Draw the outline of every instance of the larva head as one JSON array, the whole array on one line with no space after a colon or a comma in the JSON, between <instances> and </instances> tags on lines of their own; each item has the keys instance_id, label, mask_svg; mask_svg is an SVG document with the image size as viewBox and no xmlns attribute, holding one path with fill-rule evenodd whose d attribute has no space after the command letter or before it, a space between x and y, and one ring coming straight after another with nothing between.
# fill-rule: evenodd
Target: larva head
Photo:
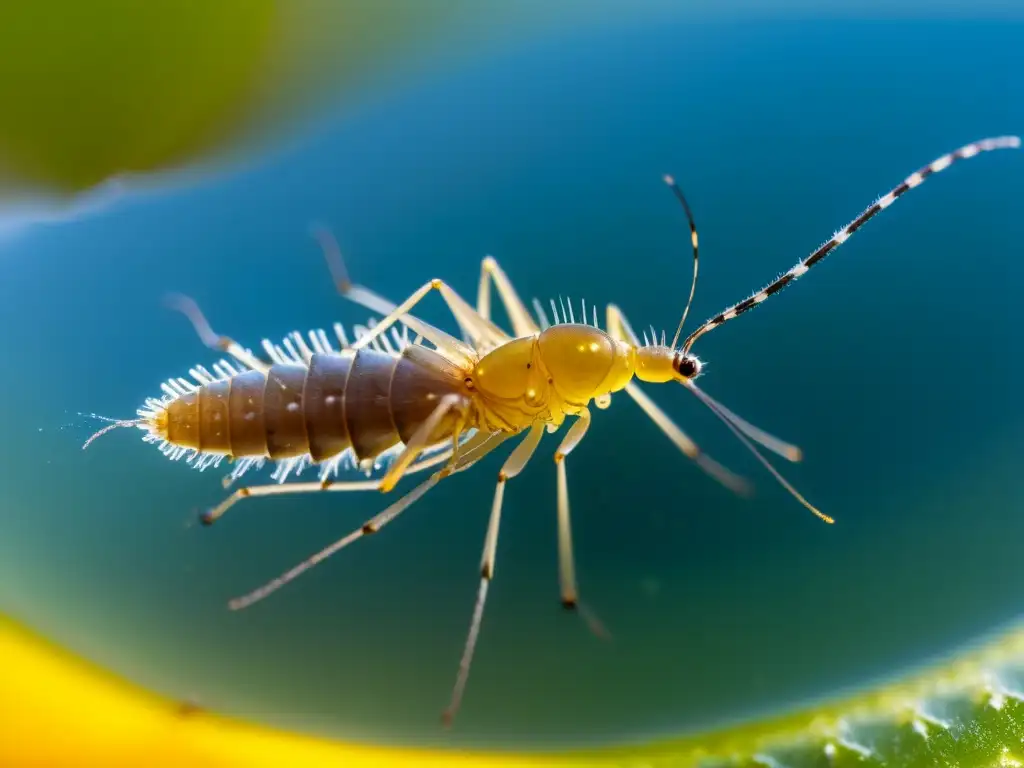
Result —
<instances>
[{"instance_id":1,"label":"larva head","mask_svg":"<svg viewBox=\"0 0 1024 768\"><path fill-rule=\"evenodd\" d=\"M697 378L701 373L703 364L695 355L663 345L637 347L635 354L636 358L635 375L639 380L650 383L663 383L671 381L685 382Z\"/></svg>"}]
</instances>

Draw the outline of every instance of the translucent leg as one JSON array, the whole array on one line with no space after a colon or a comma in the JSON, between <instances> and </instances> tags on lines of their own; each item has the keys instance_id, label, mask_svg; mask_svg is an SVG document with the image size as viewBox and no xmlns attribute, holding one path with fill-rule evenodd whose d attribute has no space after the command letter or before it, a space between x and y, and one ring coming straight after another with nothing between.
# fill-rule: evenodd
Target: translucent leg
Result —
<instances>
[{"instance_id":1,"label":"translucent leg","mask_svg":"<svg viewBox=\"0 0 1024 768\"><path fill-rule=\"evenodd\" d=\"M214 332L196 302L189 297L179 294L170 294L164 298L167 306L182 313L189 319L204 345L214 350L226 353L244 365L265 374L271 365L258 359L230 337L219 335Z\"/></svg>"},{"instance_id":2,"label":"translucent leg","mask_svg":"<svg viewBox=\"0 0 1024 768\"><path fill-rule=\"evenodd\" d=\"M439 481L481 459L501 443L502 439L492 439L477 446L472 458L465 456L454 466L447 466L436 472L411 491L377 515L367 521L359 528L311 556L280 576L248 594L230 601L228 606L233 610L241 610L261 600L358 539L377 532L411 506Z\"/></svg>"},{"instance_id":3,"label":"translucent leg","mask_svg":"<svg viewBox=\"0 0 1024 768\"><path fill-rule=\"evenodd\" d=\"M567 608L575 608L578 601L578 592L575 573L571 531L570 511L565 460L571 451L581 442L589 427L591 418L589 410L583 409L567 432L554 456L557 470L557 504L559 567L562 603Z\"/></svg>"},{"instance_id":4,"label":"translucent leg","mask_svg":"<svg viewBox=\"0 0 1024 768\"><path fill-rule=\"evenodd\" d=\"M430 438L441 422L452 410L465 407L465 401L460 395L449 395L442 398L430 415L416 430L402 453L391 466L380 482L380 491L389 492L397 483L415 458L426 448L430 445ZM457 447L461 431L461 427L455 430L452 437L453 449L453 455L456 459Z\"/></svg>"},{"instance_id":5,"label":"translucent leg","mask_svg":"<svg viewBox=\"0 0 1024 768\"><path fill-rule=\"evenodd\" d=\"M325 227L313 227L313 233L319 242L339 293L345 298L388 317L397 311L400 306L362 286L354 284L350 280L337 242ZM431 285L438 289L463 332L476 349L492 346L508 339L507 335L488 320L484 319L456 292L447 285L433 285L441 281L431 281ZM397 318L415 332L437 344L436 336L446 337L448 343L461 344L458 340L419 319L407 314L402 314Z\"/></svg>"},{"instance_id":6,"label":"translucent leg","mask_svg":"<svg viewBox=\"0 0 1024 768\"><path fill-rule=\"evenodd\" d=\"M515 337L528 336L540 330L532 318L504 272L493 257L489 256L482 261L478 294L477 311L482 318L490 321L490 284L493 283L513 325Z\"/></svg>"},{"instance_id":7,"label":"translucent leg","mask_svg":"<svg viewBox=\"0 0 1024 768\"><path fill-rule=\"evenodd\" d=\"M233 506L244 499L276 495L285 495L311 493L380 490L382 479L376 480L295 482L282 484L276 483L238 488L217 505L204 513L200 521L205 525L210 525L219 519ZM449 449L408 467L404 474L408 475L437 465L449 460L453 451Z\"/></svg>"},{"instance_id":8,"label":"translucent leg","mask_svg":"<svg viewBox=\"0 0 1024 768\"><path fill-rule=\"evenodd\" d=\"M542 425L535 425L509 456L499 473L480 565L481 577L469 633L466 640L450 702L443 715L445 725L450 726L460 706L468 676L482 620L488 588L494 575L496 551L505 485L508 480L519 474L532 457L544 432Z\"/></svg>"}]
</instances>

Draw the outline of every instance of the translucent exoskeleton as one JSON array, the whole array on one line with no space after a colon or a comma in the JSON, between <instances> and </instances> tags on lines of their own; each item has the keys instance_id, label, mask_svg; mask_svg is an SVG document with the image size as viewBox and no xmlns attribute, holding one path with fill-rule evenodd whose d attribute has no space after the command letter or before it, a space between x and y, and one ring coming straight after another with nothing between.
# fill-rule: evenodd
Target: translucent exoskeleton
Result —
<instances>
[{"instance_id":1,"label":"translucent exoskeleton","mask_svg":"<svg viewBox=\"0 0 1024 768\"><path fill-rule=\"evenodd\" d=\"M555 500L561 602L569 610L579 606L572 544L567 459L591 429L591 407L607 408L614 393L625 392L679 449L711 477L737 493L747 493L747 483L704 453L641 389L638 383L682 385L707 406L802 505L827 524L834 521L799 494L762 454L758 446L794 462L802 459L800 449L751 425L696 386L703 363L691 352L696 340L761 303L809 271L869 220L910 189L956 162L990 150L1020 147L1019 137L1007 136L977 141L940 157L907 177L778 279L711 318L679 343L698 279L698 236L689 205L673 178L664 178L682 205L690 227L693 262L691 292L675 335L667 344L664 335L639 338L617 305L607 306L602 329L595 309L551 302L551 317L536 299L531 314L494 258L484 258L475 308L440 279L430 280L398 305L350 281L334 239L322 227L315 230L341 295L383 316L379 322L354 329L352 340L339 323L333 327L338 349L323 330L292 334L279 345L264 339L265 360L230 338L215 334L194 301L177 295L170 302L190 319L204 343L232 359L190 369L191 380L177 377L162 384L163 397L148 399L133 420L115 420L87 441L115 427L137 427L171 459L185 458L201 470L227 459L234 464L228 482L269 460L277 462L273 483L239 488L202 516L211 525L242 499L279 494L374 490L390 492L403 477L432 469L424 480L366 523L256 590L229 603L236 610L259 601L359 538L378 532L441 481L471 467L509 438L518 440L499 470L481 557L477 600L444 722L450 723L462 701L495 563L505 486L531 461L544 434L566 428L553 454L557 481ZM462 332L458 338L424 322L412 312L431 293L440 294ZM510 333L491 320L492 286L502 303L512 326ZM338 480L342 466L362 467L367 479ZM319 467L317 481L285 482L309 466Z\"/></svg>"}]
</instances>

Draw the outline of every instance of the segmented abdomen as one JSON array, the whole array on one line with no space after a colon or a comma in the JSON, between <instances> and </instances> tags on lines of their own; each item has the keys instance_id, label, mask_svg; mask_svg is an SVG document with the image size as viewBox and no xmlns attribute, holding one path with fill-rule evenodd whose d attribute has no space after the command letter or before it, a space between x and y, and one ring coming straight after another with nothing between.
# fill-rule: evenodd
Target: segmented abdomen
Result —
<instances>
[{"instance_id":1,"label":"segmented abdomen","mask_svg":"<svg viewBox=\"0 0 1024 768\"><path fill-rule=\"evenodd\" d=\"M222 454L233 458L258 457L281 460L308 454L315 463L329 459L351 448L357 461L375 458L401 441L407 443L445 395L457 394L468 398L461 371L438 353L420 346L408 346L398 356L368 348L337 354L313 354L308 365L276 363L264 374L256 369L204 384L195 391L182 395L166 405L165 439L171 444L207 454ZM455 419L454 414L442 422L430 438L434 443L452 435Z\"/></svg>"}]
</instances>

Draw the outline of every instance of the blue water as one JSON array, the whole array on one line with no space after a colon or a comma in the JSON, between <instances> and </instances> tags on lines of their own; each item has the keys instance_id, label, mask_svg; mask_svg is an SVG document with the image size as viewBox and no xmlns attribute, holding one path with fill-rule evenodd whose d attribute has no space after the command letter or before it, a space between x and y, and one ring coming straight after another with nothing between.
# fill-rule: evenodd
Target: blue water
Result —
<instances>
[{"instance_id":1,"label":"blue water","mask_svg":"<svg viewBox=\"0 0 1024 768\"><path fill-rule=\"evenodd\" d=\"M1024 130L1024 26L1011 23L793 22L634 26L557 35L492 52L443 75L415 80L364 110L335 116L283 151L254 157L246 167L181 188L140 196L75 222L34 228L2 244L6 268L0 286L3 376L0 607L83 654L155 689L223 711L334 736L399 742L512 746L606 742L687 731L788 707L900 673L921 660L948 653L1018 616L1024 588L1018 561L1024 526L1019 461L1022 452L1020 255L1024 153L1000 151L961 163L903 197L809 275L765 305L700 340L705 389L747 419L804 447L806 462L781 469L838 523L826 527L786 495L715 418L677 386L646 389L705 449L758 484L755 500L737 500L684 459L628 398L617 396L568 463L581 594L614 635L604 643L558 605L553 437L546 438L533 464L508 487L497 571L463 711L450 734L439 727L469 622L498 456L440 486L380 536L360 543L247 612L230 613L225 604L360 524L385 503L378 494L248 501L211 529L196 526L196 513L221 499L220 472L195 473L120 430L80 452L91 427L77 412L127 416L168 377L214 360L181 317L160 307L164 291L194 295L217 329L252 347L296 329L365 321L365 312L337 298L306 224L319 219L334 227L356 279L398 301L433 276L474 298L480 258L493 253L524 295L619 303L636 326L673 330L690 286L685 220L659 178L668 171L682 182L698 219L703 259L692 324L744 297L796 262L909 172L969 140ZM426 319L452 328L438 302L424 309Z\"/></svg>"}]
</instances>

